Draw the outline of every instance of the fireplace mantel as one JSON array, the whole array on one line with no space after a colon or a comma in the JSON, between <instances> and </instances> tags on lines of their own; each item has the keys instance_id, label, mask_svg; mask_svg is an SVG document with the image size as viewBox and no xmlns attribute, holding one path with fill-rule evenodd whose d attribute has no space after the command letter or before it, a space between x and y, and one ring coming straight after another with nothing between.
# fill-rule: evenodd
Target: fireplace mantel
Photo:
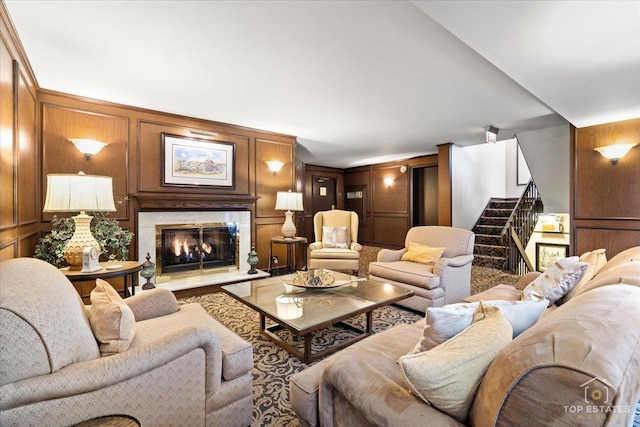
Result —
<instances>
[{"instance_id":1,"label":"fireplace mantel","mask_svg":"<svg viewBox=\"0 0 640 427\"><path fill-rule=\"evenodd\" d=\"M142 210L171 210L178 209L182 210L186 209L193 210L252 210L258 197L247 195L196 194L179 194L173 193L169 194L159 193L138 193L130 196L138 201Z\"/></svg>"}]
</instances>

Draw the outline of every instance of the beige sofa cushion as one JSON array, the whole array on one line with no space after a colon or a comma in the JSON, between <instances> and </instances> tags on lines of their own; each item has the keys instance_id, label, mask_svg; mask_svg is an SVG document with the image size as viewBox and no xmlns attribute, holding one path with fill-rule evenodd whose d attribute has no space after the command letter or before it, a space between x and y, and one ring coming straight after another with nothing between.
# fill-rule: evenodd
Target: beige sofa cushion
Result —
<instances>
[{"instance_id":1,"label":"beige sofa cushion","mask_svg":"<svg viewBox=\"0 0 640 427\"><path fill-rule=\"evenodd\" d=\"M580 293L582 288L597 274L602 270L607 263L606 253L606 249L597 249L597 250L586 252L579 257L579 261L589 263L588 267L579 282L562 298L557 302L561 305Z\"/></svg>"},{"instance_id":2,"label":"beige sofa cushion","mask_svg":"<svg viewBox=\"0 0 640 427\"><path fill-rule=\"evenodd\" d=\"M413 242L410 242L406 252L402 255L401 260L404 261L410 261L425 264L433 263L433 262L441 257L445 249L446 248L440 247L432 247Z\"/></svg>"},{"instance_id":3,"label":"beige sofa cushion","mask_svg":"<svg viewBox=\"0 0 640 427\"><path fill-rule=\"evenodd\" d=\"M394 262L372 262L369 266L369 274L378 277L393 281L407 284L426 289L433 289L440 286L440 277L433 272L433 265L428 265L407 261L396 261Z\"/></svg>"},{"instance_id":4,"label":"beige sofa cushion","mask_svg":"<svg viewBox=\"0 0 640 427\"><path fill-rule=\"evenodd\" d=\"M571 290L580 280L586 271L589 265L588 263L579 261L578 257L567 257L559 260L529 284L523 291L522 300L538 300L547 299L551 304L556 302Z\"/></svg>"},{"instance_id":5,"label":"beige sofa cushion","mask_svg":"<svg viewBox=\"0 0 640 427\"><path fill-rule=\"evenodd\" d=\"M480 303L476 312L476 319L479 314L482 319L476 322L455 337L429 351L401 357L399 363L403 373L413 393L429 404L450 415L460 422L465 422L476 391L486 370L496 356L512 340L512 329L509 323L502 315L499 308Z\"/></svg>"},{"instance_id":6,"label":"beige sofa cushion","mask_svg":"<svg viewBox=\"0 0 640 427\"><path fill-rule=\"evenodd\" d=\"M426 322L420 342L416 345L414 352L428 351L454 337L472 324L474 314L480 302L452 304L441 307L428 307L426 314ZM485 305L498 307L503 315L512 326L514 338L536 323L549 304L546 300L540 301L499 301L482 301Z\"/></svg>"},{"instance_id":7,"label":"beige sofa cushion","mask_svg":"<svg viewBox=\"0 0 640 427\"><path fill-rule=\"evenodd\" d=\"M96 338L100 343L100 349L103 356L126 351L129 347L135 336L136 326L135 317L132 311L123 300L115 289L107 282L101 279L97 279L95 287L90 294L91 304L91 308L89 314L89 318L93 332Z\"/></svg>"}]
</instances>

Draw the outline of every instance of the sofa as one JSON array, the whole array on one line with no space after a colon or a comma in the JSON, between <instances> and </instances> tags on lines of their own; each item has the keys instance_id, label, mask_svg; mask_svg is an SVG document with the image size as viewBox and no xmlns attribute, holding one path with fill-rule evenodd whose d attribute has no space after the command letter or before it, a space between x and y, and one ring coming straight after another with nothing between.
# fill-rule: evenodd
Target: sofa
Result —
<instances>
[{"instance_id":1,"label":"sofa","mask_svg":"<svg viewBox=\"0 0 640 427\"><path fill-rule=\"evenodd\" d=\"M91 296L92 306L85 306L73 286L61 271L43 261L30 258L19 258L0 262L0 426L38 425L65 426L112 414L133 416L144 426L180 425L199 426L249 426L252 420L252 383L253 347L209 316L199 304L179 304L171 291L156 288L122 300L110 285L99 280Z\"/></svg>"},{"instance_id":2,"label":"sofa","mask_svg":"<svg viewBox=\"0 0 640 427\"><path fill-rule=\"evenodd\" d=\"M302 426L443 426L584 425L629 426L633 423L635 406L640 398L640 266L640 246L619 253L559 306L555 304L548 308L535 323L503 347L487 368L475 392L468 396L471 403L467 418L461 421L417 398L398 362L411 352L423 336L425 320L412 324L402 324L370 337L292 376L290 382L290 400ZM540 273L532 273L523 277L517 288L506 291L506 285L496 291L504 297L519 295Z\"/></svg>"},{"instance_id":3,"label":"sofa","mask_svg":"<svg viewBox=\"0 0 640 427\"><path fill-rule=\"evenodd\" d=\"M413 291L413 296L397 303L403 306L424 313L427 307L438 306L459 302L470 294L470 281L475 239L475 234L471 231L453 227L437 226L417 226L409 229L405 238L405 248L397 250L383 249L378 252L376 261L369 264L369 279L391 283ZM434 261L425 263L406 260L407 250L413 244L424 245L435 248L444 248L442 255Z\"/></svg>"}]
</instances>

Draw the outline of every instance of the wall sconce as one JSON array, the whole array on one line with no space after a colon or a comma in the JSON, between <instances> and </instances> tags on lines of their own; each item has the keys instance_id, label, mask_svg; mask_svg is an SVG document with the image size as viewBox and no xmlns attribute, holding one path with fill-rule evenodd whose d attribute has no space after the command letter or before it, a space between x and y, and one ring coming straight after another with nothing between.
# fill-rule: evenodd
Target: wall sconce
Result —
<instances>
[{"instance_id":1,"label":"wall sconce","mask_svg":"<svg viewBox=\"0 0 640 427\"><path fill-rule=\"evenodd\" d=\"M394 179L392 178L384 178L384 184L389 188L393 185Z\"/></svg>"},{"instance_id":2,"label":"wall sconce","mask_svg":"<svg viewBox=\"0 0 640 427\"><path fill-rule=\"evenodd\" d=\"M499 131L500 130L492 125L488 125L484 127L485 131L486 141L488 143L496 143L497 139L497 135Z\"/></svg>"},{"instance_id":3,"label":"wall sconce","mask_svg":"<svg viewBox=\"0 0 640 427\"><path fill-rule=\"evenodd\" d=\"M104 148L108 144L96 140L88 139L70 138L69 140L73 143L78 150L89 160L91 156L96 154Z\"/></svg>"},{"instance_id":4,"label":"wall sconce","mask_svg":"<svg viewBox=\"0 0 640 427\"><path fill-rule=\"evenodd\" d=\"M606 146L596 147L594 150L600 153L601 155L610 160L613 165L617 164L618 160L622 158L637 144L628 143L626 144L617 144Z\"/></svg>"},{"instance_id":5,"label":"wall sconce","mask_svg":"<svg viewBox=\"0 0 640 427\"><path fill-rule=\"evenodd\" d=\"M270 171L275 175L280 171L284 164L283 162L273 160L271 161L266 161L266 165L267 164Z\"/></svg>"}]
</instances>

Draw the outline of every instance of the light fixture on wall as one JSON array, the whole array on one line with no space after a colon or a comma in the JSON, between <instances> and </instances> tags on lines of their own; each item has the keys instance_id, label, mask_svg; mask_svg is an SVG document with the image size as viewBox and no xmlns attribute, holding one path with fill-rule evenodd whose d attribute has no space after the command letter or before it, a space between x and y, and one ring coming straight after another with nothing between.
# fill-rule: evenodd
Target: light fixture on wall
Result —
<instances>
[{"instance_id":1,"label":"light fixture on wall","mask_svg":"<svg viewBox=\"0 0 640 427\"><path fill-rule=\"evenodd\" d=\"M488 143L496 143L497 139L497 135L499 131L500 130L492 125L488 125L484 127L485 131L486 141Z\"/></svg>"},{"instance_id":2,"label":"light fixture on wall","mask_svg":"<svg viewBox=\"0 0 640 427\"><path fill-rule=\"evenodd\" d=\"M269 170L275 175L280 171L284 164L285 163L275 160L270 160L272 161L268 161L264 162L268 165Z\"/></svg>"},{"instance_id":3,"label":"light fixture on wall","mask_svg":"<svg viewBox=\"0 0 640 427\"><path fill-rule=\"evenodd\" d=\"M287 192L281 191L277 192L277 196L275 210L284 210L286 218L281 230L283 237L288 238L294 238L296 234L296 228L292 220L293 212L291 211L304 211L302 193L292 192L290 190Z\"/></svg>"},{"instance_id":4,"label":"light fixture on wall","mask_svg":"<svg viewBox=\"0 0 640 427\"><path fill-rule=\"evenodd\" d=\"M88 161L91 157L91 156L96 154L100 151L107 145L106 143L91 139L69 138L69 139L75 146L86 158Z\"/></svg>"},{"instance_id":5,"label":"light fixture on wall","mask_svg":"<svg viewBox=\"0 0 640 427\"><path fill-rule=\"evenodd\" d=\"M384 184L389 188L391 187L394 181L394 179L392 178L384 178Z\"/></svg>"},{"instance_id":6,"label":"light fixture on wall","mask_svg":"<svg viewBox=\"0 0 640 427\"><path fill-rule=\"evenodd\" d=\"M100 245L93 236L90 229L92 216L87 215L84 211L97 212L111 212L116 211L113 195L112 178L105 176L86 175L82 172L76 174L47 174L47 186L44 212L80 212L80 214L72 217L75 224L75 231L64 250L64 258L70 265L70 270L81 270L83 266L83 253L87 247L93 259L97 260L100 253Z\"/></svg>"},{"instance_id":7,"label":"light fixture on wall","mask_svg":"<svg viewBox=\"0 0 640 427\"><path fill-rule=\"evenodd\" d=\"M613 165L617 164L618 160L624 157L631 149L638 144L626 143L628 144L617 144L605 146L597 147L594 150L600 153L601 155L610 160Z\"/></svg>"}]
</instances>

